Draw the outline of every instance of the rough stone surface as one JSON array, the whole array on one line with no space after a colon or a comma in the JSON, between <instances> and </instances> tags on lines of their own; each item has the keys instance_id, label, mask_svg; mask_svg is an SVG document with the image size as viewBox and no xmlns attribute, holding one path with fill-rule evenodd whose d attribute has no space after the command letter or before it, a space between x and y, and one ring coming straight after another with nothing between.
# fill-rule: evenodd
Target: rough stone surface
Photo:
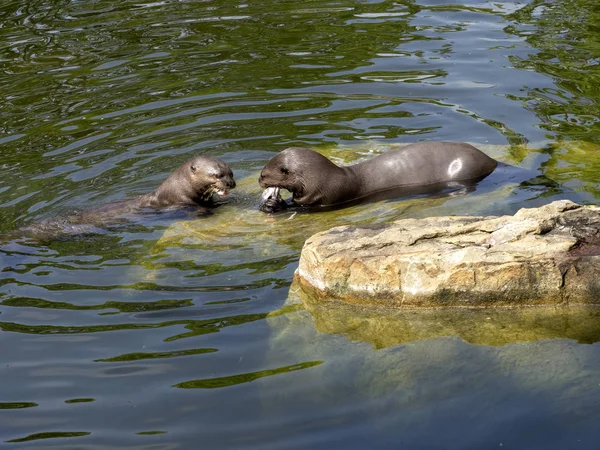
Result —
<instances>
[{"instance_id":1,"label":"rough stone surface","mask_svg":"<svg viewBox=\"0 0 600 450\"><path fill-rule=\"evenodd\" d=\"M579 205L564 199L539 208L521 209L514 216L486 217L438 217L402 220L391 224L369 227L337 227L313 236L304 243L296 278L304 290L320 297L367 305L400 306L500 306L576 304L600 304L600 207Z\"/></svg>"}]
</instances>

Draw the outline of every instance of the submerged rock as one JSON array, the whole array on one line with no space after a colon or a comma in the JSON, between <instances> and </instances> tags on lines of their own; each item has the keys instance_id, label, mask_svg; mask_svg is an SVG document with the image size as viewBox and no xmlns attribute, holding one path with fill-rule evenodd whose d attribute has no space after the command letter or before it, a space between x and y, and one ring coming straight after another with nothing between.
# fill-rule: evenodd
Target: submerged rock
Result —
<instances>
[{"instance_id":1,"label":"submerged rock","mask_svg":"<svg viewBox=\"0 0 600 450\"><path fill-rule=\"evenodd\" d=\"M353 303L394 307L411 306L503 306L575 304L600 304L600 207L579 205L566 199L537 208L519 210L514 216L486 217L437 217L401 220L392 224L367 227L342 226L314 235L305 242L296 276L297 282L307 291L320 297Z\"/></svg>"}]
</instances>

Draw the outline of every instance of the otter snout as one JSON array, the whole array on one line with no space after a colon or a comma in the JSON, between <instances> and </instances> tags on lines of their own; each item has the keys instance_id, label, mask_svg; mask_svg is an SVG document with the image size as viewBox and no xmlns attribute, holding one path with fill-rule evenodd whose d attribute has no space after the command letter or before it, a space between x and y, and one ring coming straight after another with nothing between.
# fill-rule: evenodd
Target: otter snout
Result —
<instances>
[{"instance_id":1,"label":"otter snout","mask_svg":"<svg viewBox=\"0 0 600 450\"><path fill-rule=\"evenodd\" d=\"M264 168L258 179L258 182L261 188L265 189L273 186L278 184L279 180L275 179L268 174L268 172L265 176L265 171Z\"/></svg>"},{"instance_id":2,"label":"otter snout","mask_svg":"<svg viewBox=\"0 0 600 450\"><path fill-rule=\"evenodd\" d=\"M223 184L229 188L229 189L233 189L236 187L236 183L233 177L227 177L223 179Z\"/></svg>"}]
</instances>

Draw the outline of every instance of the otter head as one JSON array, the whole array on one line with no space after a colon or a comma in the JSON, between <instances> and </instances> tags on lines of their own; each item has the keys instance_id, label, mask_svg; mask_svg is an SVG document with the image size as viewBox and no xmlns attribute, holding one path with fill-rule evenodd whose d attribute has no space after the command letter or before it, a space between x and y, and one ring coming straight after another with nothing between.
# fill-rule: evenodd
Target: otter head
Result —
<instances>
[{"instance_id":1,"label":"otter head","mask_svg":"<svg viewBox=\"0 0 600 450\"><path fill-rule=\"evenodd\" d=\"M194 202L198 204L198 198L204 201L208 201L213 193L224 196L228 194L230 190L235 188L236 186L232 171L229 165L223 161L215 157L203 156L199 156L185 163L188 170L188 180L191 190L194 194Z\"/></svg>"},{"instance_id":2,"label":"otter head","mask_svg":"<svg viewBox=\"0 0 600 450\"><path fill-rule=\"evenodd\" d=\"M151 196L150 206L161 207L179 204L203 204L211 200L213 194L226 195L236 186L230 166L219 158L208 156L197 156L182 165L172 173L168 177Z\"/></svg>"},{"instance_id":3,"label":"otter head","mask_svg":"<svg viewBox=\"0 0 600 450\"><path fill-rule=\"evenodd\" d=\"M324 156L308 148L292 147L283 151L271 159L262 170L258 182L263 189L276 188L286 189L292 193L292 199L295 204L304 206L324 204L327 200L324 187L342 170Z\"/></svg>"}]
</instances>

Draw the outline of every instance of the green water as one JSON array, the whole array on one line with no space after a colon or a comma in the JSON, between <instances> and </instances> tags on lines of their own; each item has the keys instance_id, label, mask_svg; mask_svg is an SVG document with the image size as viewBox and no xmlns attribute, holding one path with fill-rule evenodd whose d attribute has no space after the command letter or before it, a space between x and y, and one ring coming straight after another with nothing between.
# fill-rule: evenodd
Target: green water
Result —
<instances>
[{"instance_id":1,"label":"green water","mask_svg":"<svg viewBox=\"0 0 600 450\"><path fill-rule=\"evenodd\" d=\"M14 448L258 449L349 448L467 449L498 448L597 448L600 355L597 311L428 314L340 310L300 302L292 280L304 239L334 225L376 223L441 214L502 214L564 198L586 203L598 203L600 174L599 104L600 10L593 1L449 2L443 0L274 2L86 0L42 2L5 0L0 5L0 384L0 441ZM490 179L469 195L401 199L315 214L282 213L271 217L258 211L260 169L277 152L291 145L313 146L340 164L374 156L394 145L426 140L469 141L499 160L530 170L531 179ZM197 153L218 156L231 165L239 185L211 217L196 218L183 212L145 216L97 235L40 241L23 238L19 232L29 223L151 191L178 165Z\"/></svg>"}]
</instances>

